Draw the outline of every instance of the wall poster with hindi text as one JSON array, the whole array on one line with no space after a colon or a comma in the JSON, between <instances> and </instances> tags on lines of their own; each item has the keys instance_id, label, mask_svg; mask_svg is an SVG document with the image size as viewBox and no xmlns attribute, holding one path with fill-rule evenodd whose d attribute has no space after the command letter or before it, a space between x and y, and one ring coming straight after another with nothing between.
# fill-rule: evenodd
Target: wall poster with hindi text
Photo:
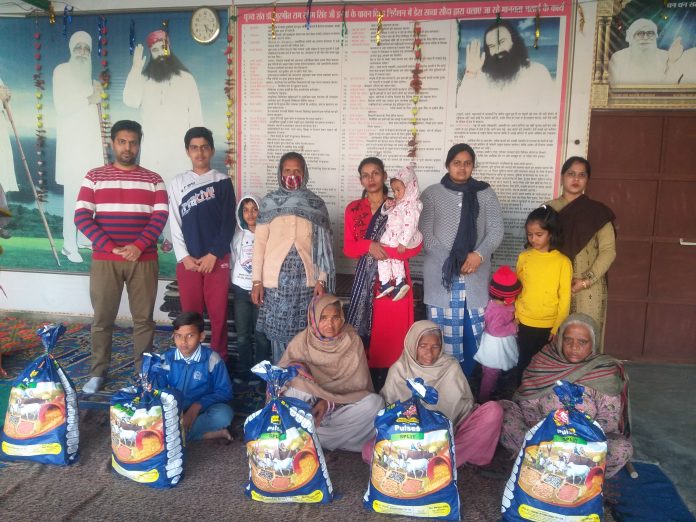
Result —
<instances>
[{"instance_id":1,"label":"wall poster with hindi text","mask_svg":"<svg viewBox=\"0 0 696 522\"><path fill-rule=\"evenodd\" d=\"M529 211L555 196L562 155L570 49L571 3L558 0L542 3L523 0L492 3L471 2L312 6L310 20L305 7L277 7L274 18L272 6L239 8L237 13L238 145L236 180L239 193L252 192L261 195L277 188L277 162L282 154L293 149L305 155L309 170L309 187L325 200L333 222L338 272L352 273L352 262L342 257L343 212L347 204L362 195L356 167L364 156L379 156L390 173L413 161L408 154L414 115L417 132L416 170L421 191L442 178L447 150L455 143L468 142L478 155L474 177L492 184L504 210L505 238L493 262L513 264L524 243L524 221ZM414 22L420 24L422 84L415 116L413 112ZM379 46L376 41L380 11L382 15ZM420 270L418 258L410 264L416 275Z\"/></svg>"}]
</instances>

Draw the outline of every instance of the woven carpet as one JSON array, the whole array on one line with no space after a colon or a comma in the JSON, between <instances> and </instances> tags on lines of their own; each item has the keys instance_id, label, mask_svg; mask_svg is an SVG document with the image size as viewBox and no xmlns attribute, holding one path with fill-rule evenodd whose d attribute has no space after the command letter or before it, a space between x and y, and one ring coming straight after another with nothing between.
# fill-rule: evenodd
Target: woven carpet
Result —
<instances>
[{"instance_id":1,"label":"woven carpet","mask_svg":"<svg viewBox=\"0 0 696 522\"><path fill-rule=\"evenodd\" d=\"M134 374L132 355L132 328L118 327L114 327L112 356L108 379L103 390L99 393L88 397L80 395L80 407L108 407L111 395L119 389L129 385ZM52 353L59 363L72 379L78 391L89 377L91 345L90 325L84 323L66 324L66 331L58 342ZM1 381L2 388L7 388L29 363L44 352L39 338L35 331L45 323L13 318L5 318L3 324L7 321L12 325L14 339L23 339L22 350L3 356L3 366L8 374L8 379ZM157 326L152 346L156 352L162 352L171 345L171 327L163 327ZM7 405L5 400L0 406L1 419L4 419L4 412Z\"/></svg>"},{"instance_id":2,"label":"woven carpet","mask_svg":"<svg viewBox=\"0 0 696 522\"><path fill-rule=\"evenodd\" d=\"M7 355L26 350L41 348L41 341L35 331L46 323L40 323L30 322L20 318L14 317L3 317L0 332L0 355ZM66 326L66 333L63 335L70 335L82 328L83 324L71 324Z\"/></svg>"}]
</instances>

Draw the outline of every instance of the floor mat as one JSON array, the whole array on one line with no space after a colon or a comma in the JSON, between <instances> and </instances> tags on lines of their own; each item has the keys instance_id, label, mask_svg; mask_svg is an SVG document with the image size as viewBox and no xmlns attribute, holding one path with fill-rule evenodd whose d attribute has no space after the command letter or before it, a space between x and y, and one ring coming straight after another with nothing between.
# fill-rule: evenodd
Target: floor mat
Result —
<instances>
[{"instance_id":1,"label":"floor mat","mask_svg":"<svg viewBox=\"0 0 696 522\"><path fill-rule=\"evenodd\" d=\"M112 355L109 376L102 391L89 397L78 393L81 407L108 408L111 397L115 391L131 384L134 376L134 369L132 359L132 328L115 326L113 334ZM91 347L91 325L82 323L66 325L67 329L52 352L55 358L70 377L79 392L89 376ZM9 381L12 382L32 360L41 355L43 349L38 336L32 333L36 341L32 347L3 357L3 366L8 374ZM163 352L171 346L171 326L157 326L152 346L156 352ZM3 418L7 404L6 400L0 403L0 412ZM35 330L42 325L27 324L25 330Z\"/></svg>"},{"instance_id":2,"label":"floor mat","mask_svg":"<svg viewBox=\"0 0 696 522\"><path fill-rule=\"evenodd\" d=\"M625 468L612 478L608 480L605 486L605 500L610 507L613 517L618 521L627 521L636 522L645 521L682 522L692 522L696 520L687 508L673 484L658 465L647 463L635 462L634 466L639 475L635 480L631 478Z\"/></svg>"},{"instance_id":3,"label":"floor mat","mask_svg":"<svg viewBox=\"0 0 696 522\"><path fill-rule=\"evenodd\" d=\"M41 341L39 337L36 333L36 330L46 324L46 321L29 321L21 318L13 317L3 317L2 322L2 328L0 328L0 354L7 355L26 350L36 349L41 347ZM85 325L81 324L67 324L65 335L69 335L81 329Z\"/></svg>"}]
</instances>

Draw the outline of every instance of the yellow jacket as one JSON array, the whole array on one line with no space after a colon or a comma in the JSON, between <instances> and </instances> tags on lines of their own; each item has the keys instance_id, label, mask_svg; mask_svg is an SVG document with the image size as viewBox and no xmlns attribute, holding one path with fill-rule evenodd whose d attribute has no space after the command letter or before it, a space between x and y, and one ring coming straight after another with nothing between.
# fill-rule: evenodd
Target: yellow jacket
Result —
<instances>
[{"instance_id":1,"label":"yellow jacket","mask_svg":"<svg viewBox=\"0 0 696 522\"><path fill-rule=\"evenodd\" d=\"M572 265L570 259L557 250L546 252L540 252L530 248L520 254L517 263L517 275L522 285L522 291L515 303L515 314L520 323L530 327L543 328L551 328L551 333L556 334L560 325L569 314L571 293Z\"/></svg>"}]
</instances>

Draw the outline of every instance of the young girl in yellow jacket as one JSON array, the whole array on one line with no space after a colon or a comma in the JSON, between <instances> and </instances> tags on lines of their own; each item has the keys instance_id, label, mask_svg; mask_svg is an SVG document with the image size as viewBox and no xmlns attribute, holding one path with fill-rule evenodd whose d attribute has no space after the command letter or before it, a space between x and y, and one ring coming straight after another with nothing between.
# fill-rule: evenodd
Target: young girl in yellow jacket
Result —
<instances>
[{"instance_id":1,"label":"young girl in yellow jacket","mask_svg":"<svg viewBox=\"0 0 696 522\"><path fill-rule=\"evenodd\" d=\"M518 366L519 378L535 354L545 345L554 339L560 325L569 314L571 292L572 266L571 260L558 250L561 240L561 231L557 212L545 205L531 212L527 218L525 225L527 241L526 245L527 249L519 255L517 263L517 275L522 285L522 291L515 303L515 316L519 323L518 334L518 343L519 353Z\"/></svg>"}]
</instances>

